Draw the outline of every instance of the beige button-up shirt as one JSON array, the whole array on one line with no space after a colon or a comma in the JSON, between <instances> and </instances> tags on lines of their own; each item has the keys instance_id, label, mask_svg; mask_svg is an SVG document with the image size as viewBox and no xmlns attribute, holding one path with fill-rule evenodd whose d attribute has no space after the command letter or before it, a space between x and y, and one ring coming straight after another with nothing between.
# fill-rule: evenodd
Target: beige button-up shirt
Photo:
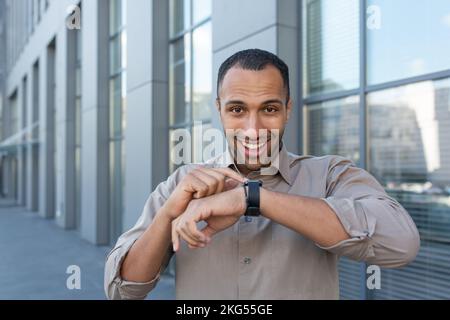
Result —
<instances>
[{"instance_id":1,"label":"beige button-up shirt","mask_svg":"<svg viewBox=\"0 0 450 320\"><path fill-rule=\"evenodd\" d=\"M357 167L348 159L335 155L317 157L293 155L283 147L279 155L279 168L274 175L261 175L256 171L247 177L263 180L263 187L273 191L323 199L335 212L350 238L330 247L322 247L298 233L264 217L242 217L235 225L217 234L206 248L190 250L183 241L176 255L176 299L339 299L338 258L343 256L383 267L401 267L414 259L420 246L419 234L413 221L406 211L397 201L386 194L382 186L366 171ZM120 237L107 259L105 271L105 289L108 299L142 299L157 285L159 274L151 282L139 283L124 281L120 276L121 265L129 249L150 224L156 213L168 198L182 177L198 165L190 164L179 168L151 193L135 226ZM225 153L206 163L213 167L236 167L229 153ZM162 272L173 254L171 247L167 253Z\"/></svg>"}]
</instances>

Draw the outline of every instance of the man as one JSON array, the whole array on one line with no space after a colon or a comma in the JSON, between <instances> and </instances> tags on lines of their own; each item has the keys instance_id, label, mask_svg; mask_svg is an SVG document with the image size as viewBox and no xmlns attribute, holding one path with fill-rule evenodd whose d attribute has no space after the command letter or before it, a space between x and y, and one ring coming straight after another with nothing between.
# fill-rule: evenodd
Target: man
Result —
<instances>
[{"instance_id":1,"label":"man","mask_svg":"<svg viewBox=\"0 0 450 320\"><path fill-rule=\"evenodd\" d=\"M276 56L266 51L252 49L239 52L227 59L219 69L216 104L229 144L226 152L202 165L184 165L157 187L147 200L141 217L133 228L121 236L107 259L105 274L105 291L109 299L142 299L153 289L172 255L176 253L176 299L335 299L339 298L338 265L339 256L391 268L403 266L414 259L420 246L419 234L413 221L403 207L395 200L387 195L379 183L366 171L356 167L351 161L339 156L299 156L288 152L281 139L292 109L292 101L290 97L288 66Z\"/></svg>"}]
</instances>

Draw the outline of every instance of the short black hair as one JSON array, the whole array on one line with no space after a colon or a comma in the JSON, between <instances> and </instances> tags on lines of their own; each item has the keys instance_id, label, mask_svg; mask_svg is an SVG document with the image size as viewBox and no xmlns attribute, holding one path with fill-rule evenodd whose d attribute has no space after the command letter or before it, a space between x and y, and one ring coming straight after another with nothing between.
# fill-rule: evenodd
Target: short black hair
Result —
<instances>
[{"instance_id":1,"label":"short black hair","mask_svg":"<svg viewBox=\"0 0 450 320\"><path fill-rule=\"evenodd\" d=\"M221 65L218 72L217 85L217 97L219 97L219 90L226 73L233 67L237 66L245 70L250 70L259 71L265 69L268 65L272 65L280 71L284 84L287 90L287 98L286 102L289 101L290 96L289 75L289 69L285 62L274 54L264 50L258 49L248 49L237 52L225 60Z\"/></svg>"}]
</instances>

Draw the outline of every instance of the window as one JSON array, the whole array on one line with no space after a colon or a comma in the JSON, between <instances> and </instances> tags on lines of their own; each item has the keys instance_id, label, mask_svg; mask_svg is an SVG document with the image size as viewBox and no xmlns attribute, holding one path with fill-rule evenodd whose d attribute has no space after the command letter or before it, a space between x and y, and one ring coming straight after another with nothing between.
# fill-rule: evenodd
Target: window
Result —
<instances>
[{"instance_id":1,"label":"window","mask_svg":"<svg viewBox=\"0 0 450 320\"><path fill-rule=\"evenodd\" d=\"M303 4L303 38L307 45L303 45L304 83L304 95L309 95L351 89L358 87L359 81L359 38L358 34L359 26L358 9L359 11L359 0L344 0L340 1L328 0L305 0Z\"/></svg>"},{"instance_id":2,"label":"window","mask_svg":"<svg viewBox=\"0 0 450 320\"><path fill-rule=\"evenodd\" d=\"M211 116L212 66L212 36L210 14L211 16L211 0L170 0L170 28L171 32L170 49L170 128L170 135L172 139L174 130L182 128L189 130L191 136L198 135L197 131L194 127L201 122L202 132L210 127ZM187 157L194 161L202 161L202 143L196 144L197 139L193 138L192 149L187 151L191 154ZM171 171L175 169L176 165L171 165ZM170 140L175 144L178 142ZM171 155L173 150L172 144Z\"/></svg>"},{"instance_id":3,"label":"window","mask_svg":"<svg viewBox=\"0 0 450 320\"><path fill-rule=\"evenodd\" d=\"M368 56L368 84L375 84L436 72L450 68L450 18L450 5L448 0L437 0L430 3L426 1L390 0L369 0L368 5L376 8L373 17L379 19L377 28L368 28L367 36Z\"/></svg>"},{"instance_id":4,"label":"window","mask_svg":"<svg viewBox=\"0 0 450 320\"><path fill-rule=\"evenodd\" d=\"M450 295L450 274L449 270L450 260L450 147L448 143L450 139L450 79L422 82L372 93L368 95L370 154L370 170L392 196L399 200L415 221L421 235L421 248L418 256L414 262L405 268L396 270L382 270L382 288L374 293L376 298L387 299L401 299L407 297L418 299L448 299Z\"/></svg>"},{"instance_id":5,"label":"window","mask_svg":"<svg viewBox=\"0 0 450 320\"><path fill-rule=\"evenodd\" d=\"M10 119L9 136L13 136L19 132L19 121L18 114L19 110L18 109L17 94L17 90L16 90L9 100L10 108Z\"/></svg>"},{"instance_id":6,"label":"window","mask_svg":"<svg viewBox=\"0 0 450 320\"><path fill-rule=\"evenodd\" d=\"M359 116L358 112L359 106L359 100L357 96L351 96L346 98L318 103L306 106L307 142L307 153L319 156L333 154L347 157L357 163L359 159Z\"/></svg>"},{"instance_id":7,"label":"window","mask_svg":"<svg viewBox=\"0 0 450 320\"><path fill-rule=\"evenodd\" d=\"M405 207L417 225L421 236L421 249L415 261L406 267L398 269L382 269L381 290L369 290L366 286L366 265L341 258L339 266L341 299L431 299L449 299L450 265L450 150L447 143L450 139L450 53L450 8L447 0L438 0L431 5L425 1L345 0L336 4L331 0L302 0L302 74L304 87L301 91L303 104L303 152L314 155L337 154L351 159L359 166L370 171L391 195ZM362 2L366 8L358 8Z\"/></svg>"},{"instance_id":8,"label":"window","mask_svg":"<svg viewBox=\"0 0 450 320\"><path fill-rule=\"evenodd\" d=\"M110 23L109 30L110 77L109 80L109 142L110 174L110 187L111 239L116 239L122 232L123 195L124 187L124 164L125 156L123 146L124 135L123 135L126 124L125 118L126 110L126 65L127 61L126 52L126 42L127 37L125 29L126 23L126 12L127 0L111 0L109 10Z\"/></svg>"}]
</instances>

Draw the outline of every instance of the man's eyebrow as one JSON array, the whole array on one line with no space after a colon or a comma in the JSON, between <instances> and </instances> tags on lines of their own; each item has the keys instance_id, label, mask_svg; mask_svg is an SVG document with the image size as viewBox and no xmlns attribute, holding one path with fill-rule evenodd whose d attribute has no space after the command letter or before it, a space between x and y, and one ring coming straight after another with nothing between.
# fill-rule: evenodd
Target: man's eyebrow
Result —
<instances>
[{"instance_id":1,"label":"man's eyebrow","mask_svg":"<svg viewBox=\"0 0 450 320\"><path fill-rule=\"evenodd\" d=\"M262 105L273 104L279 104L283 105L283 101L279 99L270 99L263 102L262 101ZM246 103L240 100L230 100L225 103L225 105L245 105Z\"/></svg>"},{"instance_id":2,"label":"man's eyebrow","mask_svg":"<svg viewBox=\"0 0 450 320\"><path fill-rule=\"evenodd\" d=\"M278 99L272 99L265 101L262 103L263 105L272 104L279 104L283 105L284 104L282 100Z\"/></svg>"},{"instance_id":3,"label":"man's eyebrow","mask_svg":"<svg viewBox=\"0 0 450 320\"><path fill-rule=\"evenodd\" d=\"M244 102L240 100L229 100L231 101L227 101L225 105L245 105L245 102Z\"/></svg>"}]
</instances>

